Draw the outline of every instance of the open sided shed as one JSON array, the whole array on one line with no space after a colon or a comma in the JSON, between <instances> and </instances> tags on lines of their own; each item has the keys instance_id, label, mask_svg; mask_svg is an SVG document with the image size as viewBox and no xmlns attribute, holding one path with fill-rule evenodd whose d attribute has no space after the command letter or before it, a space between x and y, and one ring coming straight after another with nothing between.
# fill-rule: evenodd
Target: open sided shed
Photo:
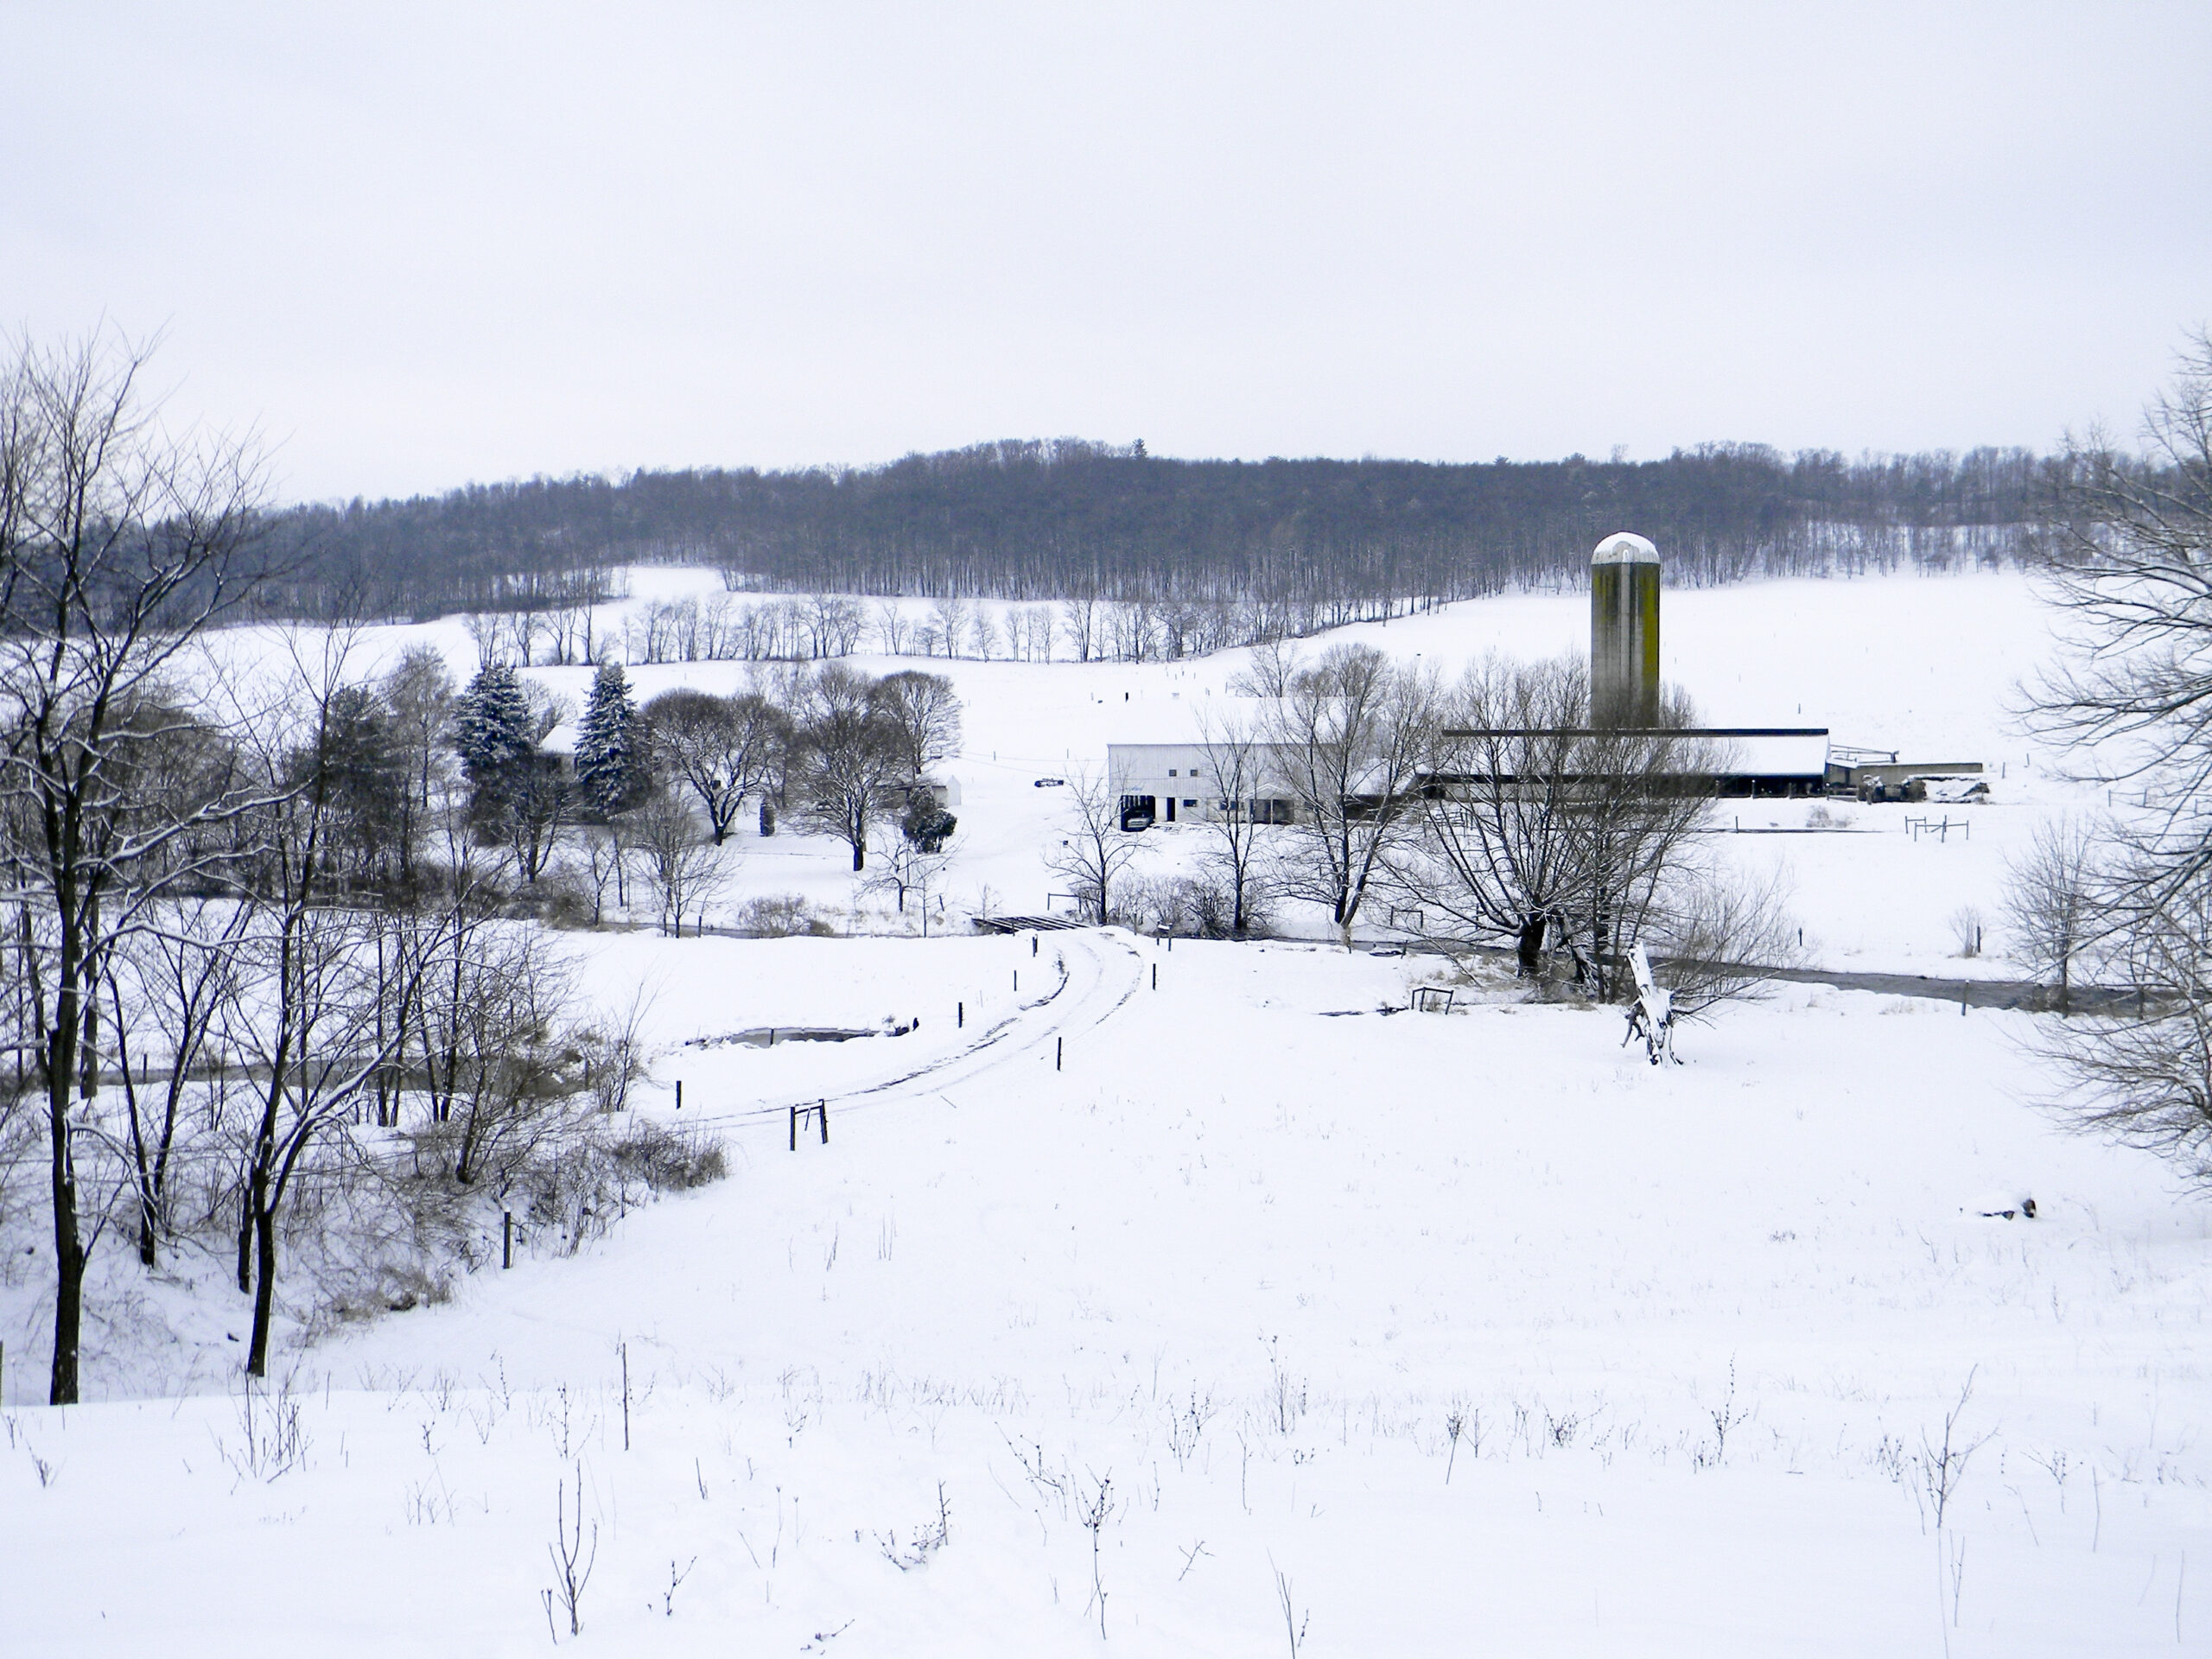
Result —
<instances>
[{"instance_id":1,"label":"open sided shed","mask_svg":"<svg viewBox=\"0 0 2212 1659\"><path fill-rule=\"evenodd\" d=\"M1693 779L1686 779L1723 797L1789 798L1825 794L1828 771L1828 728L1611 728L1612 734L1625 737L1697 739L1711 743L1719 754L1717 766ZM1446 731L1445 738L1479 740L1576 737L1585 734L1572 729L1481 729Z\"/></svg>"}]
</instances>

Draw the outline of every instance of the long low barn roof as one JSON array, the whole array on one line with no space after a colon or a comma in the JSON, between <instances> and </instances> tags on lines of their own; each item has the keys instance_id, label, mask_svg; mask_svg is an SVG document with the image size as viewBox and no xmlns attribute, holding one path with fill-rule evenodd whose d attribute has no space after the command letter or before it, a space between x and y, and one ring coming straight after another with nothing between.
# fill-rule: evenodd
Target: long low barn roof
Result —
<instances>
[{"instance_id":1,"label":"long low barn roof","mask_svg":"<svg viewBox=\"0 0 2212 1659\"><path fill-rule=\"evenodd\" d=\"M1672 736L1709 740L1724 748L1726 757L1719 775L1734 777L1825 779L1829 758L1829 728L1707 728L1675 731L1624 728L1621 734L1634 736ZM1447 739L1469 739L1590 735L1586 728L1478 728L1447 730L1441 734ZM1144 748L1204 748L1206 741L1193 732L1176 738L1147 734L1141 740L1109 742L1108 751ZM1264 756L1279 746L1262 740L1255 747Z\"/></svg>"},{"instance_id":2,"label":"long low barn roof","mask_svg":"<svg viewBox=\"0 0 2212 1659\"><path fill-rule=\"evenodd\" d=\"M1674 736L1711 740L1724 748L1727 756L1721 772L1729 776L1825 778L1828 758L1828 728L1719 728L1674 731L1625 729L1619 734L1633 736ZM1442 734L1448 739L1573 736L1587 734L1582 728L1449 729Z\"/></svg>"}]
</instances>

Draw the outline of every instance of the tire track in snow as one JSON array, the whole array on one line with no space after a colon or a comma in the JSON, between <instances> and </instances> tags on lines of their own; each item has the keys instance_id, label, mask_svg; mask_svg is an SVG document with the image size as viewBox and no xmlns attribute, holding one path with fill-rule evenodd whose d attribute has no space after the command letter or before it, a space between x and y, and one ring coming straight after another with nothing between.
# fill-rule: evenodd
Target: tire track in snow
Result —
<instances>
[{"instance_id":1,"label":"tire track in snow","mask_svg":"<svg viewBox=\"0 0 2212 1659\"><path fill-rule=\"evenodd\" d=\"M737 1130L786 1120L792 1108L809 1108L823 1100L851 1109L895 1104L904 1093L927 1094L968 1084L1027 1056L1041 1056L1047 1043L1100 1027L1131 999L1142 984L1141 956L1131 943L1106 929L1056 932L1061 978L1052 994L1001 1019L962 1049L887 1078L826 1092L819 1090L717 1113L687 1116L682 1122L692 1127Z\"/></svg>"}]
</instances>

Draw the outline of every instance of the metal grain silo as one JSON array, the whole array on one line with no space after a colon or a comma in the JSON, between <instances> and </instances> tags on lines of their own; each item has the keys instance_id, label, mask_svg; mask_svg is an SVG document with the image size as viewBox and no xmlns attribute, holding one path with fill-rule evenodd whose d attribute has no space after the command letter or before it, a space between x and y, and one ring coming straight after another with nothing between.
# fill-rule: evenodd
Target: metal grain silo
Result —
<instances>
[{"instance_id":1,"label":"metal grain silo","mask_svg":"<svg viewBox=\"0 0 2212 1659\"><path fill-rule=\"evenodd\" d=\"M1658 722L1660 705L1659 626L1661 565L1656 547L1643 537L1624 532L1609 536L1596 547L1592 558L1591 719L1593 727L1650 728Z\"/></svg>"}]
</instances>

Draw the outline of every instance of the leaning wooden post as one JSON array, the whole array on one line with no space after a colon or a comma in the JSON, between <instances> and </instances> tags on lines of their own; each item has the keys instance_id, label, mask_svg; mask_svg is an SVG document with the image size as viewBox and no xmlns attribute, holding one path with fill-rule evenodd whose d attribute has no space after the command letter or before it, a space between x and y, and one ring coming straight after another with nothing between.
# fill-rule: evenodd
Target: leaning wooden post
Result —
<instances>
[{"instance_id":1,"label":"leaning wooden post","mask_svg":"<svg viewBox=\"0 0 2212 1659\"><path fill-rule=\"evenodd\" d=\"M799 1109L795 1104L789 1108L789 1150L795 1153L796 1149L796 1139Z\"/></svg>"},{"instance_id":2,"label":"leaning wooden post","mask_svg":"<svg viewBox=\"0 0 2212 1659\"><path fill-rule=\"evenodd\" d=\"M829 1142L829 1136L826 1098L820 1100L817 1109L819 1120L821 1144L826 1146Z\"/></svg>"},{"instance_id":3,"label":"leaning wooden post","mask_svg":"<svg viewBox=\"0 0 2212 1659\"><path fill-rule=\"evenodd\" d=\"M1063 1039L1056 1036L1055 1047L1055 1069L1057 1073L1062 1069L1063 1050Z\"/></svg>"}]
</instances>

